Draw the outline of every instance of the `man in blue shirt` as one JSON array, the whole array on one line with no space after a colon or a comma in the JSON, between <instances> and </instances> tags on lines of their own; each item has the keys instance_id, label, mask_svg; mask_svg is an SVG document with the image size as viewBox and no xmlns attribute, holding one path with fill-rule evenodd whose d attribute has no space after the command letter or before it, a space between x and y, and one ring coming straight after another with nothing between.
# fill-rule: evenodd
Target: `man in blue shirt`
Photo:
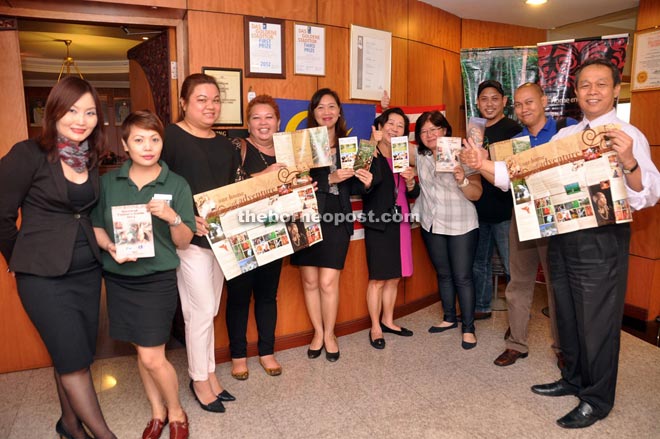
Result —
<instances>
[{"instance_id":1,"label":"man in blue shirt","mask_svg":"<svg viewBox=\"0 0 660 439\"><path fill-rule=\"evenodd\" d=\"M506 335L506 349L493 363L499 366L508 366L514 364L518 359L528 357L528 328L538 266L541 262L545 276L553 339L553 348L558 358L558 365L562 364L555 314L554 298L547 268L547 238L521 242L518 237L514 215L509 236L509 259L511 279L506 288L506 293L510 331ZM577 123L573 118L559 121L546 117L545 110L547 99L539 85L534 83L526 83L518 87L514 95L514 108L517 117L524 127L522 132L514 137L529 136L532 147L547 143L559 129L557 125L573 125ZM504 191L509 189L510 182L505 163L483 160L478 168L485 178Z\"/></svg>"}]
</instances>

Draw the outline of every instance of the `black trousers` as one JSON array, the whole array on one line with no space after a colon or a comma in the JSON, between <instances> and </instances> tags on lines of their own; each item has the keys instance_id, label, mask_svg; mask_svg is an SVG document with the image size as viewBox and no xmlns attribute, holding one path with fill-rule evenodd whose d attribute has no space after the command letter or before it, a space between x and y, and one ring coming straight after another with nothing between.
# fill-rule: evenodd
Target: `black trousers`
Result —
<instances>
[{"instance_id":1,"label":"black trousers","mask_svg":"<svg viewBox=\"0 0 660 439\"><path fill-rule=\"evenodd\" d=\"M247 354L247 340L246 335L250 302L253 293L255 302L254 311L258 334L258 352L260 356L272 355L274 351L275 333L277 314L277 292L283 259L279 259L227 281L227 294L226 321L229 338L231 358L245 358Z\"/></svg>"},{"instance_id":2,"label":"black trousers","mask_svg":"<svg viewBox=\"0 0 660 439\"><path fill-rule=\"evenodd\" d=\"M578 397L594 407L596 416L605 417L613 407L617 378L621 328L627 283L630 236L630 225L624 224L599 227L551 237L549 241L548 252L549 267L555 295L558 331L566 366L562 371L562 378L579 388Z\"/></svg>"}]
</instances>

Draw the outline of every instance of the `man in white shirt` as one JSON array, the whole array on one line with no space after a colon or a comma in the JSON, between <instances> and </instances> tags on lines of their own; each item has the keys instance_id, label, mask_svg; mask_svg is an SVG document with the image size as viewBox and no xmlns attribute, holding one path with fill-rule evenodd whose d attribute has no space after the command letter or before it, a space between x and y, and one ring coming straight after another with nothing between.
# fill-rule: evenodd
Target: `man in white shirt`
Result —
<instances>
[{"instance_id":1,"label":"man in white shirt","mask_svg":"<svg viewBox=\"0 0 660 439\"><path fill-rule=\"evenodd\" d=\"M556 422L563 428L580 428L587 427L608 415L614 404L618 364L621 324L627 285L630 232L629 224L613 224L550 237L548 248L549 269L555 292L557 319L560 342L566 365L562 370L562 379L552 383L532 386L532 392L546 396L576 395L580 400L579 405ZM584 118L579 124L562 129L552 140L566 137L589 128L609 124L618 124L622 128L609 130L604 133L616 154L623 171L630 206L637 210L655 205L660 197L660 175L651 158L649 145L644 135L635 127L617 118L613 105L620 91L620 77L618 69L606 59L590 59L584 62L576 74L576 93Z\"/></svg>"}]
</instances>

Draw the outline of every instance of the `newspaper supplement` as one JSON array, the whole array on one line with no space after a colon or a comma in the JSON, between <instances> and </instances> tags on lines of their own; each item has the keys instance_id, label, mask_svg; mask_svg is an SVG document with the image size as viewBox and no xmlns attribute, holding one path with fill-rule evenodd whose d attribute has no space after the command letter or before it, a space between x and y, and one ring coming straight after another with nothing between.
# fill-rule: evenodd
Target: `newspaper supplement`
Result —
<instances>
[{"instance_id":1,"label":"newspaper supplement","mask_svg":"<svg viewBox=\"0 0 660 439\"><path fill-rule=\"evenodd\" d=\"M604 132L614 127L610 125L597 127L514 154L514 143L510 140L493 144L490 148L497 160L505 160L510 178L519 238L522 241L611 224L632 222L632 211L629 204L621 165Z\"/></svg>"},{"instance_id":2,"label":"newspaper supplement","mask_svg":"<svg viewBox=\"0 0 660 439\"><path fill-rule=\"evenodd\" d=\"M258 176L194 196L198 211L205 213L204 217L209 225L208 239L215 256L227 279L231 279L251 270L321 241L322 237L318 207L313 185L293 186L295 173L279 173L270 173ZM281 178L288 175L294 176L290 183L284 183Z\"/></svg>"},{"instance_id":3,"label":"newspaper supplement","mask_svg":"<svg viewBox=\"0 0 660 439\"><path fill-rule=\"evenodd\" d=\"M155 257L154 240L152 226L152 217L145 204L132 205L115 206L111 207L114 236L114 241L116 248L116 253L118 258L140 258Z\"/></svg>"}]
</instances>

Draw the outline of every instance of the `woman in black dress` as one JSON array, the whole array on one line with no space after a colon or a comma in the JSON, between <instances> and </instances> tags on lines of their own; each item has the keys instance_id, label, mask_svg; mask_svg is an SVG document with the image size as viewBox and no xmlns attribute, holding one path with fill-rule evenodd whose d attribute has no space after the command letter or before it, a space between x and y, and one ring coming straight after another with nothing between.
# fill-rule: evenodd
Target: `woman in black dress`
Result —
<instances>
[{"instance_id":1,"label":"woman in black dress","mask_svg":"<svg viewBox=\"0 0 660 439\"><path fill-rule=\"evenodd\" d=\"M106 423L100 408L89 369L95 354L101 284L100 253L94 237L89 214L98 199L99 190L97 161L104 144L102 107L96 90L85 80L71 76L63 79L51 90L45 108L42 133L39 138L18 143L0 161L0 250L16 277L18 292L25 309L44 342L53 361L55 378L62 414L56 426L57 433L64 438L88 438L83 425L91 431L95 438L115 438ZM17 231L16 224L19 207L22 215L21 229Z\"/></svg>"},{"instance_id":2,"label":"woman in black dress","mask_svg":"<svg viewBox=\"0 0 660 439\"><path fill-rule=\"evenodd\" d=\"M367 302L372 325L369 334L370 344L377 349L385 348L384 332L402 336L412 336L413 332L405 328L395 325L393 321L396 298L400 279L412 275L412 252L410 224L407 217L410 211L407 198L416 198L419 194L419 187L416 183L414 169L408 166L402 173L392 173L392 137L408 136L409 130L409 119L400 108L390 108L383 112L374 122L374 136L377 141L377 153L372 166L379 177L372 183L372 190L363 196L363 210L366 215L364 223L369 281L367 288Z\"/></svg>"},{"instance_id":3,"label":"woman in black dress","mask_svg":"<svg viewBox=\"0 0 660 439\"><path fill-rule=\"evenodd\" d=\"M259 362L269 376L281 375L282 369L274 356L275 331L277 316L277 292L282 264L282 259L278 259L227 281L227 299L226 320L232 364L231 374L235 379L244 380L249 377L247 362L247 341L246 336L250 299L254 294L254 311L258 334L258 344ZM267 95L258 95L247 105L247 122L249 134L247 139L235 139L243 158L242 168L249 177L269 172L276 172L287 166L276 162L273 139L273 135L279 130L280 116L279 107L272 97Z\"/></svg>"},{"instance_id":4,"label":"woman in black dress","mask_svg":"<svg viewBox=\"0 0 660 439\"><path fill-rule=\"evenodd\" d=\"M327 126L331 153L335 160L330 167L314 168L310 170L311 177L318 184L317 196L323 239L321 243L295 253L290 258L291 264L300 266L306 305L310 319L314 328L314 335L308 350L308 358L317 358L325 346L327 360L333 362L339 358L340 354L336 337L334 333L339 300L339 277L344 264L354 224L345 217L352 212L350 197L351 193L365 193L371 185L373 175L366 170L341 169L338 138L347 136L346 122L337 92L325 88L317 91L312 97L309 105L307 123L307 127Z\"/></svg>"}]
</instances>

